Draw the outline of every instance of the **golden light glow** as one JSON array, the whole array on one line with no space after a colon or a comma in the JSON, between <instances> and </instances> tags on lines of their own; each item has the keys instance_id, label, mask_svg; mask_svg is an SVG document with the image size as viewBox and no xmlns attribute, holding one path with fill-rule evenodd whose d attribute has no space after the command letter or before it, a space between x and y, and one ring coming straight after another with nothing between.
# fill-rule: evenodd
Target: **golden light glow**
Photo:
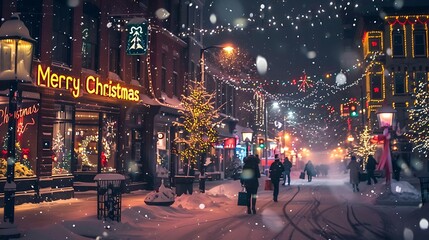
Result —
<instances>
[{"instance_id":1,"label":"golden light glow","mask_svg":"<svg viewBox=\"0 0 429 240\"><path fill-rule=\"evenodd\" d=\"M122 100L135 101L140 101L139 90L128 88L121 86L121 83L114 83L110 80L106 83L102 83L99 78L91 75L85 79L85 89L88 94L92 94L101 96L105 97L114 98ZM39 86L51 88L69 90L74 98L78 98L77 97L81 96L81 79L75 77L59 74L52 72L50 66L45 69L40 65L38 65L37 78L36 84Z\"/></svg>"},{"instance_id":2,"label":"golden light glow","mask_svg":"<svg viewBox=\"0 0 429 240\"><path fill-rule=\"evenodd\" d=\"M223 47L223 49L226 53L230 54L234 51L234 47L230 46L227 46Z\"/></svg>"}]
</instances>

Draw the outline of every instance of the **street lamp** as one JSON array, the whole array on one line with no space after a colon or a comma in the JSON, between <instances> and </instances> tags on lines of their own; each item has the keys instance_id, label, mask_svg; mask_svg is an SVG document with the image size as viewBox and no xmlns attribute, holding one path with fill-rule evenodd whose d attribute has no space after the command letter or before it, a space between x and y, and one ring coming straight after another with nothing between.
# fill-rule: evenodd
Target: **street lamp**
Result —
<instances>
[{"instance_id":1,"label":"street lamp","mask_svg":"<svg viewBox=\"0 0 429 240\"><path fill-rule=\"evenodd\" d=\"M384 143L383 150L380 161L377 167L378 170L385 169L386 180L386 184L390 183L392 176L391 177L392 171L392 162L390 148L390 140L391 136L389 132L393 126L395 117L396 110L390 106L384 105L379 109L378 109L376 113L378 118L379 128L383 130L383 135L379 137L384 138Z\"/></svg>"},{"instance_id":2,"label":"street lamp","mask_svg":"<svg viewBox=\"0 0 429 240\"><path fill-rule=\"evenodd\" d=\"M17 88L19 82L33 82L30 76L33 54L33 45L35 41L29 34L28 30L17 14L14 14L11 19L3 23L0 29L0 82L9 82L9 90L8 127L7 140L8 138L7 146L8 150L7 159L7 181L4 188L5 197L4 198L4 222L14 223L14 210L16 185L14 181L15 153L16 123L15 113L17 110L17 105L20 100Z\"/></svg>"},{"instance_id":3,"label":"street lamp","mask_svg":"<svg viewBox=\"0 0 429 240\"><path fill-rule=\"evenodd\" d=\"M348 140L350 150L349 151L350 157L352 156L353 144L354 138L352 134L349 134L347 137L347 142Z\"/></svg>"},{"instance_id":4,"label":"street lamp","mask_svg":"<svg viewBox=\"0 0 429 240\"><path fill-rule=\"evenodd\" d=\"M204 53L206 50L214 48L221 49L229 53L231 53L234 49L232 46L228 45L211 45L213 46L204 47L206 48L201 48L200 52L200 56L201 74L201 82L204 83L205 79L205 60Z\"/></svg>"},{"instance_id":5,"label":"street lamp","mask_svg":"<svg viewBox=\"0 0 429 240\"><path fill-rule=\"evenodd\" d=\"M384 127L390 128L393 126L395 117L396 110L391 107L392 106L382 105L384 106L379 109L378 109L376 113L380 129L386 128Z\"/></svg>"},{"instance_id":6,"label":"street lamp","mask_svg":"<svg viewBox=\"0 0 429 240\"><path fill-rule=\"evenodd\" d=\"M226 46L218 45L213 45L201 49L200 51L200 55L201 75L201 82L204 87L205 85L205 78L204 80L205 74L204 72L205 68L205 61L204 52L209 49L215 48L222 49L225 51L229 52L233 51L234 48L230 46L224 45ZM204 169L205 153L204 153L201 160L200 169L200 173L201 177L200 178L200 190L201 192L205 192L205 173Z\"/></svg>"},{"instance_id":7,"label":"street lamp","mask_svg":"<svg viewBox=\"0 0 429 240\"><path fill-rule=\"evenodd\" d=\"M265 99L264 102L264 118L265 138L265 144L264 148L265 156L265 167L264 171L265 173L267 166L268 168L268 102L271 102ZM272 101L273 108L279 109L279 106L278 102L274 101L273 103Z\"/></svg>"},{"instance_id":8,"label":"street lamp","mask_svg":"<svg viewBox=\"0 0 429 240\"><path fill-rule=\"evenodd\" d=\"M253 138L253 130L248 127L247 127L242 130L242 139L246 144L246 157L248 156L249 148L249 142L251 142Z\"/></svg>"}]
</instances>

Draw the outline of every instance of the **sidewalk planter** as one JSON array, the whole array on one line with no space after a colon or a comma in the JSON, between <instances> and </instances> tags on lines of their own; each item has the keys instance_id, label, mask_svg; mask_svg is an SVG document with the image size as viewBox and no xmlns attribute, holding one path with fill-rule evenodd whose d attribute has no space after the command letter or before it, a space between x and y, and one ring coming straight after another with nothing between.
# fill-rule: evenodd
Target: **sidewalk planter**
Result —
<instances>
[{"instance_id":1,"label":"sidewalk planter","mask_svg":"<svg viewBox=\"0 0 429 240\"><path fill-rule=\"evenodd\" d=\"M192 196L193 188L193 184L195 180L195 176L177 176L177 174L174 178L176 189L176 193L179 197L180 196L183 194L191 194Z\"/></svg>"},{"instance_id":2,"label":"sidewalk planter","mask_svg":"<svg viewBox=\"0 0 429 240\"><path fill-rule=\"evenodd\" d=\"M108 218L111 220L119 222L121 221L121 212L122 192L124 189L125 178L123 175L115 173L102 173L96 175L93 180L97 182L97 218L105 220Z\"/></svg>"}]
</instances>

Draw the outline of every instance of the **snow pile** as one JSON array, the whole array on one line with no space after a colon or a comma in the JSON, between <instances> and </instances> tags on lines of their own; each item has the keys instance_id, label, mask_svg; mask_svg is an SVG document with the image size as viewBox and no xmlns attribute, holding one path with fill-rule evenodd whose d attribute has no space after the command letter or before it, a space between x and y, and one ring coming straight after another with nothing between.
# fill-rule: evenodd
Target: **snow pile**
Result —
<instances>
[{"instance_id":1,"label":"snow pile","mask_svg":"<svg viewBox=\"0 0 429 240\"><path fill-rule=\"evenodd\" d=\"M419 191L414 188L411 184L405 181L398 181L392 180L390 192L387 192L376 199L378 204L399 205L419 205L421 201L421 197Z\"/></svg>"},{"instance_id":2,"label":"snow pile","mask_svg":"<svg viewBox=\"0 0 429 240\"><path fill-rule=\"evenodd\" d=\"M214 205L210 198L205 194L197 193L199 192L194 192L192 195L184 194L176 198L176 201L173 207L188 209L203 209L207 207L211 207Z\"/></svg>"},{"instance_id":3,"label":"snow pile","mask_svg":"<svg viewBox=\"0 0 429 240\"><path fill-rule=\"evenodd\" d=\"M214 187L208 191L207 192L208 195L216 197L221 197L232 198L237 196L238 192L242 190L241 183L238 181L228 184L229 185L224 184Z\"/></svg>"},{"instance_id":4,"label":"snow pile","mask_svg":"<svg viewBox=\"0 0 429 240\"><path fill-rule=\"evenodd\" d=\"M412 195L420 196L420 195L419 191L412 186L409 182L403 181L398 181L392 180L391 186L392 192L393 194L397 194L408 193Z\"/></svg>"},{"instance_id":5,"label":"snow pile","mask_svg":"<svg viewBox=\"0 0 429 240\"><path fill-rule=\"evenodd\" d=\"M158 191L155 191L148 194L145 199L145 203L149 205L157 205L168 206L174 203L175 199L175 194L172 189L166 188L162 182L160 186Z\"/></svg>"}]
</instances>

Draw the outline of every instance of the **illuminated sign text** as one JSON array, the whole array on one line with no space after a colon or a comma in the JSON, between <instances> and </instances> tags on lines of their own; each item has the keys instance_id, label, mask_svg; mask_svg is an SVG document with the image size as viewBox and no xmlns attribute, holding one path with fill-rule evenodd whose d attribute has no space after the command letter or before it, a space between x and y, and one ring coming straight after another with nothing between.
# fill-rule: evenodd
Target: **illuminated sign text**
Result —
<instances>
[{"instance_id":1,"label":"illuminated sign text","mask_svg":"<svg viewBox=\"0 0 429 240\"><path fill-rule=\"evenodd\" d=\"M86 92L89 94L97 95L112 98L116 98L121 100L136 101L140 101L139 90L123 87L120 83L113 83L110 79L107 84L100 82L99 78L91 75L85 79L84 87ZM37 74L37 80L36 84L40 86L52 88L69 90L74 98L78 98L81 94L81 79L69 76L58 74L51 71L50 67L44 69L39 64Z\"/></svg>"}]
</instances>

